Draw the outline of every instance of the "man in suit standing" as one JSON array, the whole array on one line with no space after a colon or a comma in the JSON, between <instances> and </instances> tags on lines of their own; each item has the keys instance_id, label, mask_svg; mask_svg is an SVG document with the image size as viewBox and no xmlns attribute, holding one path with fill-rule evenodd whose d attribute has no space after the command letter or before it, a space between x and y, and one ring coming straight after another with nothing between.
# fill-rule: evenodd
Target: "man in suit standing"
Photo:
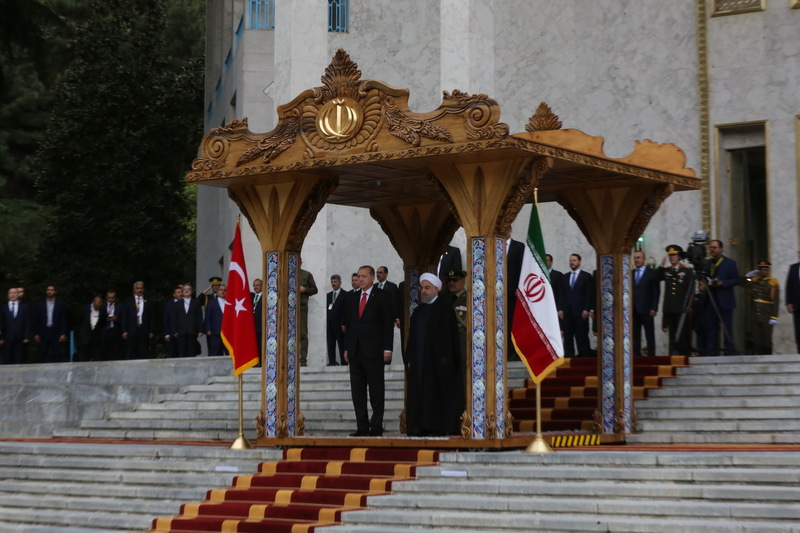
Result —
<instances>
[{"instance_id":1,"label":"man in suit standing","mask_svg":"<svg viewBox=\"0 0 800 533\"><path fill-rule=\"evenodd\" d=\"M558 305L558 315L563 324L565 357L575 357L575 351L575 341L579 357L586 357L590 355L589 330L589 316L594 311L595 291L595 286L592 275L587 272L581 270L581 256L577 254L571 254L569 261L571 272L563 276L561 291L561 299Z\"/></svg>"},{"instance_id":2,"label":"man in suit standing","mask_svg":"<svg viewBox=\"0 0 800 533\"><path fill-rule=\"evenodd\" d=\"M176 357L193 357L199 353L199 346L198 339L203 335L203 319L201 301L193 296L193 287L189 282L182 286L181 299L172 306L173 316L171 321L173 325L172 336L177 348Z\"/></svg>"},{"instance_id":3,"label":"man in suit standing","mask_svg":"<svg viewBox=\"0 0 800 533\"><path fill-rule=\"evenodd\" d=\"M8 290L8 302L0 308L0 344L4 349L4 364L22 364L26 362L24 358L24 349L29 342L30 332L29 316L26 304L18 300L18 291L15 287Z\"/></svg>"},{"instance_id":4,"label":"man in suit standing","mask_svg":"<svg viewBox=\"0 0 800 533\"><path fill-rule=\"evenodd\" d=\"M357 431L350 436L381 436L383 432L383 422L385 389L384 380L384 365L390 363L392 359L394 320L391 302L387 293L374 287L375 272L373 267L364 265L358 271L360 290L350 295L344 305L345 343L346 347L345 359L349 364L352 399L357 421ZM367 390L372 411L372 417L368 417L367 402Z\"/></svg>"},{"instance_id":5,"label":"man in suit standing","mask_svg":"<svg viewBox=\"0 0 800 533\"><path fill-rule=\"evenodd\" d=\"M227 349L223 345L221 337L221 331L224 311L225 307L226 285L220 283L216 290L216 298L207 300L204 328L207 338L208 356L228 355Z\"/></svg>"},{"instance_id":6,"label":"man in suit standing","mask_svg":"<svg viewBox=\"0 0 800 533\"><path fill-rule=\"evenodd\" d=\"M133 294L122 306L122 337L126 342L126 359L144 359L148 357L149 343L154 336L154 326L155 322L153 304L144 298L144 284L141 280L133 284Z\"/></svg>"},{"instance_id":7,"label":"man in suit standing","mask_svg":"<svg viewBox=\"0 0 800 533\"><path fill-rule=\"evenodd\" d=\"M336 353L338 348L339 356L341 364L345 364L343 357L344 349L344 333L341 329L343 304L345 300L345 292L341 287L341 276L337 274L333 274L330 279L332 290L326 294L326 315L327 321L326 326L328 358L327 366L338 366Z\"/></svg>"},{"instance_id":8,"label":"man in suit standing","mask_svg":"<svg viewBox=\"0 0 800 533\"><path fill-rule=\"evenodd\" d=\"M791 265L787 276L785 301L787 311L793 316L794 330L797 350L800 354L800 262ZM800 250L798 254L800 257Z\"/></svg>"},{"instance_id":9,"label":"man in suit standing","mask_svg":"<svg viewBox=\"0 0 800 533\"><path fill-rule=\"evenodd\" d=\"M261 279L255 279L252 284L253 288L252 301L252 306L254 315L255 329L256 334L259 357L261 357L262 349L262 333L263 311L263 300L262 296L263 288L263 283Z\"/></svg>"},{"instance_id":10,"label":"man in suit standing","mask_svg":"<svg viewBox=\"0 0 800 533\"><path fill-rule=\"evenodd\" d=\"M105 312L106 320L102 336L102 351L104 360L115 360L120 358L120 349L122 328L121 313L122 306L117 303L117 296L115 291L111 290L106 292L105 305Z\"/></svg>"},{"instance_id":11,"label":"man in suit standing","mask_svg":"<svg viewBox=\"0 0 800 533\"><path fill-rule=\"evenodd\" d=\"M63 353L66 345L68 331L67 314L66 306L62 300L56 298L56 289L54 285L46 285L46 299L37 302L35 309L33 327L34 339L38 346L37 355L38 362L42 363L53 362L61 362L65 360Z\"/></svg>"},{"instance_id":12,"label":"man in suit standing","mask_svg":"<svg viewBox=\"0 0 800 533\"><path fill-rule=\"evenodd\" d=\"M648 352L648 355L655 355L655 327L654 318L657 313L660 294L660 286L656 272L645 265L645 256L643 251L636 251L633 255L634 268L632 297L633 301L633 356L641 356L641 330L644 329Z\"/></svg>"},{"instance_id":13,"label":"man in suit standing","mask_svg":"<svg viewBox=\"0 0 800 533\"><path fill-rule=\"evenodd\" d=\"M709 286L709 293L714 299L723 325L724 355L733 355L735 351L733 340L733 315L736 304L733 288L740 283L740 279L737 265L735 261L723 255L724 247L720 240L713 240L708 243L711 257L707 262L706 269L710 279ZM708 334L711 344L708 349L711 355L718 355L719 337L719 321L715 319Z\"/></svg>"},{"instance_id":14,"label":"man in suit standing","mask_svg":"<svg viewBox=\"0 0 800 533\"><path fill-rule=\"evenodd\" d=\"M100 296L96 296L90 304L82 306L80 311L77 332L77 361L98 361L102 359L102 355L103 331L106 325L106 309L103 300Z\"/></svg>"},{"instance_id":15,"label":"man in suit standing","mask_svg":"<svg viewBox=\"0 0 800 533\"><path fill-rule=\"evenodd\" d=\"M395 322L395 326L400 327L400 317L401 307L399 290L396 284L388 280L388 267L384 266L379 266L376 272L377 280L375 284L376 287L387 292L390 296Z\"/></svg>"},{"instance_id":16,"label":"man in suit standing","mask_svg":"<svg viewBox=\"0 0 800 533\"><path fill-rule=\"evenodd\" d=\"M183 297L183 285L177 285L174 289L171 297L166 302L164 308L163 330L164 334L164 338L167 344L169 357L178 357L178 343L174 340L175 324L175 306Z\"/></svg>"}]
</instances>

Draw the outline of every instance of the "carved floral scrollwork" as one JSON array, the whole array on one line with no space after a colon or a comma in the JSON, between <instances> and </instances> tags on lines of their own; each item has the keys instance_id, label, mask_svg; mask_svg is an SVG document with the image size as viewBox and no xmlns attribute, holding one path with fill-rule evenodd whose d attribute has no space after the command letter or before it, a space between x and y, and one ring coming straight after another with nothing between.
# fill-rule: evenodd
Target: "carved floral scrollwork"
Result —
<instances>
[{"instance_id":1,"label":"carved floral scrollwork","mask_svg":"<svg viewBox=\"0 0 800 533\"><path fill-rule=\"evenodd\" d=\"M328 67L326 67L325 72L321 78L322 86L319 93L319 101L325 102L336 97L347 97L355 100L359 100L359 87L358 83L362 74L357 65L343 49L338 49Z\"/></svg>"},{"instance_id":2,"label":"carved floral scrollwork","mask_svg":"<svg viewBox=\"0 0 800 533\"><path fill-rule=\"evenodd\" d=\"M509 128L507 124L498 122L499 118L499 107L495 101L484 94L471 95L459 90L455 90L451 93L443 91L443 107L448 107L449 113L466 111L465 118L467 136L472 140L482 140L507 137L509 133Z\"/></svg>"},{"instance_id":3,"label":"carved floral scrollwork","mask_svg":"<svg viewBox=\"0 0 800 533\"><path fill-rule=\"evenodd\" d=\"M303 436L305 428L305 419L304 415L298 411L296 419L296 436Z\"/></svg>"},{"instance_id":4,"label":"carved floral scrollwork","mask_svg":"<svg viewBox=\"0 0 800 533\"><path fill-rule=\"evenodd\" d=\"M603 418L602 411L596 408L593 413L592 431L596 434L601 434L603 430Z\"/></svg>"},{"instance_id":5,"label":"carved floral scrollwork","mask_svg":"<svg viewBox=\"0 0 800 533\"><path fill-rule=\"evenodd\" d=\"M257 438L262 438L266 436L266 418L264 410L262 408L256 418L256 424Z\"/></svg>"},{"instance_id":6,"label":"carved floral scrollwork","mask_svg":"<svg viewBox=\"0 0 800 533\"><path fill-rule=\"evenodd\" d=\"M510 235L512 224L516 218L524 204L528 202L533 196L535 187L539 182L539 180L550 167L547 158L541 157L536 159L528 166L524 170L524 175L519 181L516 187L511 190L502 215L499 220L497 230L500 235Z\"/></svg>"},{"instance_id":7,"label":"carved floral scrollwork","mask_svg":"<svg viewBox=\"0 0 800 533\"><path fill-rule=\"evenodd\" d=\"M672 192L675 187L671 184L661 184L647 198L642 206L638 215L631 226L626 239L622 247L623 251L632 249L637 239L644 231L653 215L656 213L660 206Z\"/></svg>"},{"instance_id":8,"label":"carved floral scrollwork","mask_svg":"<svg viewBox=\"0 0 800 533\"><path fill-rule=\"evenodd\" d=\"M546 103L541 102L537 108L536 112L530 117L525 129L530 132L553 130L561 129L562 124L558 116L554 114L551 108Z\"/></svg>"},{"instance_id":9,"label":"carved floral scrollwork","mask_svg":"<svg viewBox=\"0 0 800 533\"><path fill-rule=\"evenodd\" d=\"M296 110L284 117L276 134L260 140L257 144L241 154L236 163L237 167L243 165L263 156L264 163L268 163L278 155L290 147L293 143L298 133L300 132L301 120L300 114Z\"/></svg>"},{"instance_id":10,"label":"carved floral scrollwork","mask_svg":"<svg viewBox=\"0 0 800 533\"><path fill-rule=\"evenodd\" d=\"M486 434L488 439L492 440L496 440L498 436L497 433L497 418L496 413L490 413L487 418L487 422Z\"/></svg>"},{"instance_id":11,"label":"carved floral scrollwork","mask_svg":"<svg viewBox=\"0 0 800 533\"><path fill-rule=\"evenodd\" d=\"M389 132L396 137L416 147L420 145L422 137L447 142L453 142L453 137L447 130L426 120L410 118L401 110L394 105L391 98L387 98L384 105L386 119Z\"/></svg>"},{"instance_id":12,"label":"carved floral scrollwork","mask_svg":"<svg viewBox=\"0 0 800 533\"><path fill-rule=\"evenodd\" d=\"M464 411L460 417L461 421L461 434L464 439L470 439L472 432L472 421L471 417L467 411Z\"/></svg>"},{"instance_id":13,"label":"carved floral scrollwork","mask_svg":"<svg viewBox=\"0 0 800 533\"><path fill-rule=\"evenodd\" d=\"M329 179L320 180L316 187L308 196L303 207L299 211L300 216L287 242L288 249L301 249L305 237L316 219L319 212L325 204L332 191L338 184L338 177L335 176Z\"/></svg>"},{"instance_id":14,"label":"carved floral scrollwork","mask_svg":"<svg viewBox=\"0 0 800 533\"><path fill-rule=\"evenodd\" d=\"M276 428L277 437L282 438L286 438L288 435L288 424L287 417L285 413L281 413L278 417Z\"/></svg>"},{"instance_id":15,"label":"carved floral scrollwork","mask_svg":"<svg viewBox=\"0 0 800 533\"><path fill-rule=\"evenodd\" d=\"M505 438L511 438L513 431L513 422L514 418L510 411L511 410L506 409L505 413L504 434Z\"/></svg>"}]
</instances>

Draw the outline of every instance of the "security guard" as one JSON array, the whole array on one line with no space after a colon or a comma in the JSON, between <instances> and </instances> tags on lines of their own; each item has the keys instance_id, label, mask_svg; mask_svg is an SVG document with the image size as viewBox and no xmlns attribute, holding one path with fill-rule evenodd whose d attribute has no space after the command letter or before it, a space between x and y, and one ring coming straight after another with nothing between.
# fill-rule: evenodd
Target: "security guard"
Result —
<instances>
[{"instance_id":1,"label":"security guard","mask_svg":"<svg viewBox=\"0 0 800 533\"><path fill-rule=\"evenodd\" d=\"M448 272L448 283L449 293L452 300L458 326L460 354L458 369L462 382L466 387L466 370L467 366L466 347L466 338L468 326L466 283L466 272L462 270L452 270Z\"/></svg>"},{"instance_id":2,"label":"security guard","mask_svg":"<svg viewBox=\"0 0 800 533\"><path fill-rule=\"evenodd\" d=\"M691 296L694 292L694 271L680 262L683 250L680 246L673 244L665 247L669 260L669 265L665 267L666 258L662 259L661 266L658 270L658 279L664 281L664 295L662 309L663 316L662 331L668 332L669 340L669 354L690 355L690 334L691 328L686 318L679 338L674 338L681 317L685 312L687 306L691 304Z\"/></svg>"},{"instance_id":3,"label":"security guard","mask_svg":"<svg viewBox=\"0 0 800 533\"><path fill-rule=\"evenodd\" d=\"M743 283L744 288L749 291L754 327L754 347L756 355L772 354L772 338L773 326L777 321L779 309L779 281L770 275L771 264L768 260L758 262L758 269L747 273Z\"/></svg>"},{"instance_id":4,"label":"security guard","mask_svg":"<svg viewBox=\"0 0 800 533\"><path fill-rule=\"evenodd\" d=\"M222 281L222 278L218 276L211 276L209 280L210 285L203 291L199 294L197 298L201 305L205 308L207 305L209 300L213 300L217 297L216 293Z\"/></svg>"}]
</instances>

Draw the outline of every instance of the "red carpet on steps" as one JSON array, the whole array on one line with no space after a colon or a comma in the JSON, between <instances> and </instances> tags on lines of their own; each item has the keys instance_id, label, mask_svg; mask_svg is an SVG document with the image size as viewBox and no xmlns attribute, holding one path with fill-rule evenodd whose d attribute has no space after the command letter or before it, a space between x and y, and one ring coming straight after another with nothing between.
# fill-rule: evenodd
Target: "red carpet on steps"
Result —
<instances>
[{"instance_id":1,"label":"red carpet on steps","mask_svg":"<svg viewBox=\"0 0 800 533\"><path fill-rule=\"evenodd\" d=\"M318 528L339 523L343 511L365 508L367 496L389 493L393 481L414 479L417 467L435 465L439 455L438 451L426 450L382 448L296 448L284 451L284 458L280 461L260 464L257 474L235 477L232 488L209 491L205 502L184 504L176 517L154 519L152 533L190 533L207 532L230 533L310 533Z\"/></svg>"}]
</instances>

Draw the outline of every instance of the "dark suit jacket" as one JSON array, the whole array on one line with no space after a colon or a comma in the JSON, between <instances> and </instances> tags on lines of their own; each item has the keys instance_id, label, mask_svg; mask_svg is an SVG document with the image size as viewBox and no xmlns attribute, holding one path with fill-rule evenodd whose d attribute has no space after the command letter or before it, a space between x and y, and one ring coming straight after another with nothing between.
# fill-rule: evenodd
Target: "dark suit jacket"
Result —
<instances>
[{"instance_id":1,"label":"dark suit jacket","mask_svg":"<svg viewBox=\"0 0 800 533\"><path fill-rule=\"evenodd\" d=\"M262 331L263 310L265 293L263 291L260 294L258 305L256 305L255 298L256 294L251 292L251 301L253 305L253 309L256 335L260 338Z\"/></svg>"},{"instance_id":2,"label":"dark suit jacket","mask_svg":"<svg viewBox=\"0 0 800 533\"><path fill-rule=\"evenodd\" d=\"M660 284L656 270L644 266L638 286L635 280L635 268L633 271L632 288L633 304L633 310L635 314L649 314L651 310L657 311L660 294Z\"/></svg>"},{"instance_id":3,"label":"dark suit jacket","mask_svg":"<svg viewBox=\"0 0 800 533\"><path fill-rule=\"evenodd\" d=\"M383 351L393 351L393 337L394 317L389 295L384 291L374 288L370 292L362 317L358 317L358 310L361 297L361 291L351 292L344 303L344 322L346 326L346 334L345 345L349 357L383 358Z\"/></svg>"},{"instance_id":4,"label":"dark suit jacket","mask_svg":"<svg viewBox=\"0 0 800 533\"><path fill-rule=\"evenodd\" d=\"M712 271L714 260L710 258L707 263L707 271L709 276L717 279L724 284L720 287L712 287L711 292L719 309L722 310L731 310L736 307L735 296L733 288L740 283L740 279L736 262L728 257L723 257L723 261Z\"/></svg>"},{"instance_id":5,"label":"dark suit jacket","mask_svg":"<svg viewBox=\"0 0 800 533\"><path fill-rule=\"evenodd\" d=\"M220 335L222 326L223 314L219 304L219 299L208 300L206 307L206 311L204 323L204 332L211 332L210 335Z\"/></svg>"},{"instance_id":6,"label":"dark suit jacket","mask_svg":"<svg viewBox=\"0 0 800 533\"><path fill-rule=\"evenodd\" d=\"M168 333L171 335L181 335L196 336L203 331L203 316L201 303L195 298L190 298L188 313L185 309L185 304L183 299L179 300L173 304L172 308L174 329Z\"/></svg>"},{"instance_id":7,"label":"dark suit jacket","mask_svg":"<svg viewBox=\"0 0 800 533\"><path fill-rule=\"evenodd\" d=\"M800 278L799 280L800 263L795 263L790 266L787 278L785 294L785 303L794 305L795 313L800 313Z\"/></svg>"},{"instance_id":8,"label":"dark suit jacket","mask_svg":"<svg viewBox=\"0 0 800 533\"><path fill-rule=\"evenodd\" d=\"M9 308L8 302L4 302L0 307L0 331L2 331L2 339L7 342L20 341L24 339L29 339L31 335L30 326L30 317L27 303L19 303L16 318L12 317Z\"/></svg>"},{"instance_id":9,"label":"dark suit jacket","mask_svg":"<svg viewBox=\"0 0 800 533\"><path fill-rule=\"evenodd\" d=\"M137 329L137 314L135 297L131 296L121 304L117 304L118 310L120 317L122 331L132 336ZM141 331L144 335L154 333L155 312L153 303L143 298L143 307Z\"/></svg>"},{"instance_id":10,"label":"dark suit jacket","mask_svg":"<svg viewBox=\"0 0 800 533\"><path fill-rule=\"evenodd\" d=\"M562 277L561 298L558 304L558 310L563 312L565 315L580 316L584 310L590 311L595 309L595 284L592 275L585 271L581 270L575 283L574 287L570 288L570 281L572 272L565 272Z\"/></svg>"},{"instance_id":11,"label":"dark suit jacket","mask_svg":"<svg viewBox=\"0 0 800 533\"><path fill-rule=\"evenodd\" d=\"M55 298L54 303L52 322L53 330L57 336L66 336L68 332L68 326L66 306L62 300ZM36 303L32 328L32 334L42 336L46 335L47 323L47 313L46 300L41 300Z\"/></svg>"},{"instance_id":12,"label":"dark suit jacket","mask_svg":"<svg viewBox=\"0 0 800 533\"><path fill-rule=\"evenodd\" d=\"M342 317L344 305L351 293L340 288L339 293L335 301L333 301L333 291L328 292L326 296L326 308L327 328L338 328L341 332Z\"/></svg>"},{"instance_id":13,"label":"dark suit jacket","mask_svg":"<svg viewBox=\"0 0 800 533\"><path fill-rule=\"evenodd\" d=\"M78 345L83 346L87 345L92 339L100 341L107 322L106 306L104 302L99 311L98 321L93 330L91 326L91 304L81 306L78 319L78 326L76 334Z\"/></svg>"},{"instance_id":14,"label":"dark suit jacket","mask_svg":"<svg viewBox=\"0 0 800 533\"><path fill-rule=\"evenodd\" d=\"M392 311L394 315L394 319L400 319L401 306L398 286L394 283L390 281L386 281L382 290L387 293L390 297L390 301L392 306ZM378 283L374 283L373 287L378 288Z\"/></svg>"},{"instance_id":15,"label":"dark suit jacket","mask_svg":"<svg viewBox=\"0 0 800 533\"><path fill-rule=\"evenodd\" d=\"M562 272L552 269L549 274L550 276L550 281L554 296L555 302L558 306L562 289L563 282L563 278L564 274Z\"/></svg>"}]
</instances>

